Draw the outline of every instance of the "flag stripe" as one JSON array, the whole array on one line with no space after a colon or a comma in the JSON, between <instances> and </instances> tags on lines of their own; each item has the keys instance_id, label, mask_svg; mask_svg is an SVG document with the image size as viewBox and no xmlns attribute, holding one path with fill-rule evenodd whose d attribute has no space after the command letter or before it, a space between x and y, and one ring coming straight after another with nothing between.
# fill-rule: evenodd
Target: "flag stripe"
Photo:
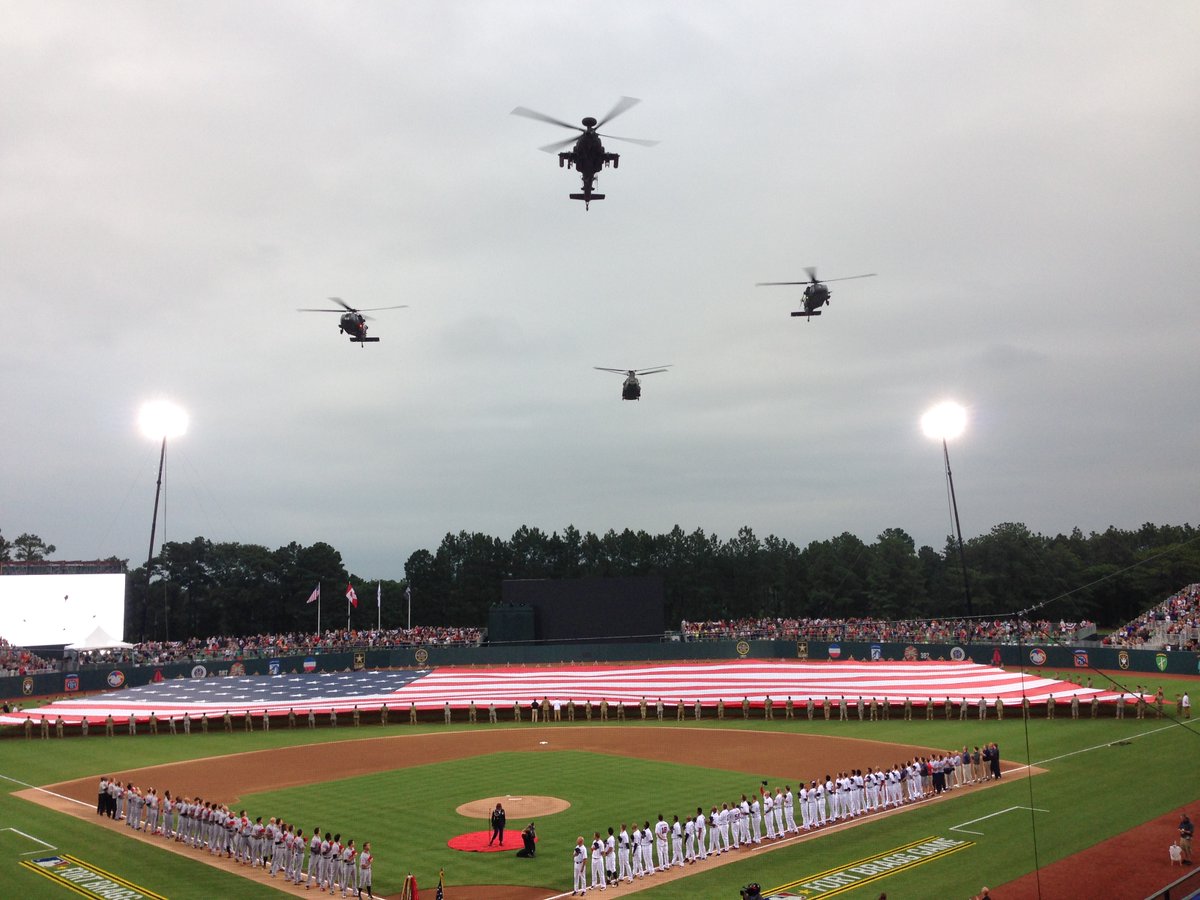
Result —
<instances>
[{"instance_id":1,"label":"flag stripe","mask_svg":"<svg viewBox=\"0 0 1200 900\"><path fill-rule=\"evenodd\" d=\"M916 706L962 700L1019 707L1023 694L1034 705L1044 705L1051 694L1060 704L1077 695L1085 705L1094 697L1106 705L1119 701L1119 693L969 662L824 662L744 660L725 662L642 665L568 665L553 667L448 667L419 671L377 671L246 677L184 679L63 701L0 717L0 724L21 724L27 714L35 723L45 716L73 723L84 717L99 723L109 714L124 724L131 713L144 720L152 710L161 719L185 715L221 717L227 709L234 715L286 715L290 709L305 715L310 708L320 712L375 712L385 703L392 708L414 706L421 710L441 709L448 701L455 710L494 703L502 709L544 698L566 702L655 703L716 706L717 701L761 707L768 695L778 705L790 697L796 703L885 698L895 706L909 700Z\"/></svg>"}]
</instances>

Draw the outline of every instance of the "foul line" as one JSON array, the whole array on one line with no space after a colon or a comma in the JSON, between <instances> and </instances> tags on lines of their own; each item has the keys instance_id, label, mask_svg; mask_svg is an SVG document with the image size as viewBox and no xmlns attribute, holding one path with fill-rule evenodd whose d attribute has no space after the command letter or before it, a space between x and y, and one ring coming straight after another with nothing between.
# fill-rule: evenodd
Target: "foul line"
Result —
<instances>
[{"instance_id":1,"label":"foul line","mask_svg":"<svg viewBox=\"0 0 1200 900\"><path fill-rule=\"evenodd\" d=\"M38 786L32 785L6 775L0 774L0 778L21 786L25 788L37 791L59 799L66 800L90 808L92 804L54 792Z\"/></svg>"},{"instance_id":2,"label":"foul line","mask_svg":"<svg viewBox=\"0 0 1200 900\"><path fill-rule=\"evenodd\" d=\"M57 849L56 845L51 844L26 833L15 828L10 827L0 828L0 831L11 831L29 840L40 844L45 848L50 850ZM20 856L30 855L45 851L39 850L28 851L18 854Z\"/></svg>"},{"instance_id":3,"label":"foul line","mask_svg":"<svg viewBox=\"0 0 1200 900\"><path fill-rule=\"evenodd\" d=\"M974 835L983 836L983 832L972 831L967 829L963 826L983 821L1010 811L1021 810L1026 810L1040 812L1049 812L1049 810L1045 809L1022 806L1013 806L960 824L955 826L950 826L948 830L955 830Z\"/></svg>"},{"instance_id":4,"label":"foul line","mask_svg":"<svg viewBox=\"0 0 1200 900\"><path fill-rule=\"evenodd\" d=\"M1035 762L1033 766L1040 766L1081 754L1111 747L1119 741L1106 741L1105 743L1099 744ZM1179 727L1172 724L1153 729L1118 739L1120 740L1133 740L1153 735ZM1004 773L1017 772L1029 768L1029 765L1018 765Z\"/></svg>"}]
</instances>

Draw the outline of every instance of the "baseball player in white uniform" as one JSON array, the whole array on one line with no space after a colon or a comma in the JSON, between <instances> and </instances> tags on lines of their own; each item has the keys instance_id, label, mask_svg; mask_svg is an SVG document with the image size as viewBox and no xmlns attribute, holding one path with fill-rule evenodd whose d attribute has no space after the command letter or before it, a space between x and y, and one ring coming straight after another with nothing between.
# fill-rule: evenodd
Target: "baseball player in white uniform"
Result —
<instances>
[{"instance_id":1,"label":"baseball player in white uniform","mask_svg":"<svg viewBox=\"0 0 1200 900\"><path fill-rule=\"evenodd\" d=\"M672 851L670 865L682 868L684 866L683 849L683 829L678 817L678 815L674 815L671 827L671 841Z\"/></svg>"},{"instance_id":2,"label":"baseball player in white uniform","mask_svg":"<svg viewBox=\"0 0 1200 900\"><path fill-rule=\"evenodd\" d=\"M631 871L632 875L639 878L643 876L644 870L642 862L641 843L642 832L635 820L630 839Z\"/></svg>"},{"instance_id":3,"label":"baseball player in white uniform","mask_svg":"<svg viewBox=\"0 0 1200 900\"><path fill-rule=\"evenodd\" d=\"M605 842L597 831L591 844L591 888L606 889L606 882L604 868L604 860Z\"/></svg>"},{"instance_id":4,"label":"baseball player in white uniform","mask_svg":"<svg viewBox=\"0 0 1200 900\"><path fill-rule=\"evenodd\" d=\"M573 872L574 878L572 896L581 896L586 894L587 886L586 872L587 850L583 836L578 836L573 852Z\"/></svg>"},{"instance_id":5,"label":"baseball player in white uniform","mask_svg":"<svg viewBox=\"0 0 1200 900\"><path fill-rule=\"evenodd\" d=\"M618 839L618 879L628 882L632 882L633 878L630 856L632 842L626 824L622 823Z\"/></svg>"},{"instance_id":6,"label":"baseball player in white uniform","mask_svg":"<svg viewBox=\"0 0 1200 900\"><path fill-rule=\"evenodd\" d=\"M642 859L642 867L645 875L651 875L655 870L653 860L653 851L654 835L649 821L646 820L642 829L640 840L640 848Z\"/></svg>"},{"instance_id":7,"label":"baseball player in white uniform","mask_svg":"<svg viewBox=\"0 0 1200 900\"><path fill-rule=\"evenodd\" d=\"M658 864L657 871L667 871L670 866L668 854L668 838L670 831L670 827L665 821L661 812L654 827Z\"/></svg>"}]
</instances>

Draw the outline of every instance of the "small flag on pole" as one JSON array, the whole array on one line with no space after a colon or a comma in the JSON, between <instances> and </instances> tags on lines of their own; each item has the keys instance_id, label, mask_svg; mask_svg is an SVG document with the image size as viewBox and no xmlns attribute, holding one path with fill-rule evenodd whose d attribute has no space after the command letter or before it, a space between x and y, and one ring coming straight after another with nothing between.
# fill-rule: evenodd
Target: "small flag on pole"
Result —
<instances>
[{"instance_id":1,"label":"small flag on pole","mask_svg":"<svg viewBox=\"0 0 1200 900\"><path fill-rule=\"evenodd\" d=\"M354 608L357 608L358 604L358 599L355 591L352 585L348 583L346 594L347 599Z\"/></svg>"},{"instance_id":2,"label":"small flag on pole","mask_svg":"<svg viewBox=\"0 0 1200 900\"><path fill-rule=\"evenodd\" d=\"M444 900L443 888L444 876L444 870L439 870L439 880L436 892L435 900Z\"/></svg>"},{"instance_id":3,"label":"small flag on pole","mask_svg":"<svg viewBox=\"0 0 1200 900\"><path fill-rule=\"evenodd\" d=\"M411 587L406 585L405 592L405 597L406 601L411 602Z\"/></svg>"},{"instance_id":4,"label":"small flag on pole","mask_svg":"<svg viewBox=\"0 0 1200 900\"><path fill-rule=\"evenodd\" d=\"M313 591L307 601L307 605L320 600L320 582L317 586Z\"/></svg>"},{"instance_id":5,"label":"small flag on pole","mask_svg":"<svg viewBox=\"0 0 1200 900\"><path fill-rule=\"evenodd\" d=\"M377 609L381 609L381 582L377 582Z\"/></svg>"}]
</instances>

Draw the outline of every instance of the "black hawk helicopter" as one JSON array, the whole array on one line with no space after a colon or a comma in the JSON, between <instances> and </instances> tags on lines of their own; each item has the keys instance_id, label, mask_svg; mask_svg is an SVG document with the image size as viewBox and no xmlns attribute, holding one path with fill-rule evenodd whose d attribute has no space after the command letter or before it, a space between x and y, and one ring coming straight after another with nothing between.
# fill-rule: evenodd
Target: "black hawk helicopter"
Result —
<instances>
[{"instance_id":1,"label":"black hawk helicopter","mask_svg":"<svg viewBox=\"0 0 1200 900\"><path fill-rule=\"evenodd\" d=\"M579 137L573 137L538 148L546 152L555 152L574 142L574 147L568 151L558 152L560 167L574 167L582 176L583 192L569 194L570 198L584 201L585 209L590 208L590 201L605 199L605 194L593 192L594 182L599 171L610 164L615 168L619 167L619 154L606 152L601 138L629 142L649 147L656 145L658 141L627 138L599 134L597 129L641 101L630 97L622 97L607 115L599 120L589 116L582 119L583 128L523 107L516 108L510 113L582 132Z\"/></svg>"},{"instance_id":2,"label":"black hawk helicopter","mask_svg":"<svg viewBox=\"0 0 1200 900\"><path fill-rule=\"evenodd\" d=\"M641 392L641 386L638 376L664 372L672 366L665 365L641 370L594 367L594 369L626 376L622 386L622 400L640 400Z\"/></svg>"},{"instance_id":3,"label":"black hawk helicopter","mask_svg":"<svg viewBox=\"0 0 1200 900\"><path fill-rule=\"evenodd\" d=\"M373 319L361 313L366 312L403 308L407 308L407 304L394 306L361 310L352 307L340 298L336 297L328 298L341 306L343 310L327 308L302 308L297 311L308 311L342 313L339 322L339 331L349 335L350 342L357 342L361 345L370 342L379 342L380 338L367 336L368 328L365 322Z\"/></svg>"},{"instance_id":4,"label":"black hawk helicopter","mask_svg":"<svg viewBox=\"0 0 1200 900\"><path fill-rule=\"evenodd\" d=\"M805 271L809 274L809 281L789 282L760 282L755 286L802 285L806 285L803 295L803 309L790 313L794 317L809 317L821 315L820 307L830 303L831 292L826 283L817 280L815 267L806 267ZM867 274L830 279L826 281L838 281L869 277L875 277L876 272Z\"/></svg>"}]
</instances>

